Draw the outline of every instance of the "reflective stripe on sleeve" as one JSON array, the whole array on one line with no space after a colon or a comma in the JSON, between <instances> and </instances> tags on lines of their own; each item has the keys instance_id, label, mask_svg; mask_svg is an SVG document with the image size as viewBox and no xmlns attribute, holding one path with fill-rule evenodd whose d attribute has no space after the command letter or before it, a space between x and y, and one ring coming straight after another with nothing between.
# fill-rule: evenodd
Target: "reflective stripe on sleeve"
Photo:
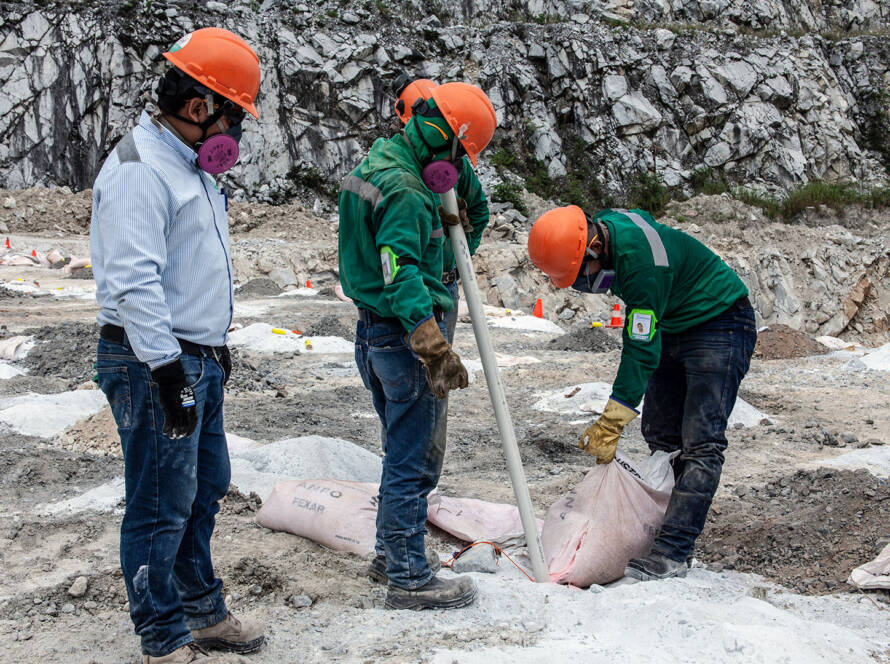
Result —
<instances>
[{"instance_id":1,"label":"reflective stripe on sleeve","mask_svg":"<svg viewBox=\"0 0 890 664\"><path fill-rule=\"evenodd\" d=\"M341 190L355 194L364 200L371 204L373 210L382 202L383 194L378 188L355 175L349 174L344 179L341 184Z\"/></svg>"},{"instance_id":2,"label":"reflective stripe on sleeve","mask_svg":"<svg viewBox=\"0 0 890 664\"><path fill-rule=\"evenodd\" d=\"M666 250L660 237L655 229L643 218L639 214L625 210L616 210L631 219L643 232L650 246L655 266L662 267L669 267L669 263Z\"/></svg>"}]
</instances>

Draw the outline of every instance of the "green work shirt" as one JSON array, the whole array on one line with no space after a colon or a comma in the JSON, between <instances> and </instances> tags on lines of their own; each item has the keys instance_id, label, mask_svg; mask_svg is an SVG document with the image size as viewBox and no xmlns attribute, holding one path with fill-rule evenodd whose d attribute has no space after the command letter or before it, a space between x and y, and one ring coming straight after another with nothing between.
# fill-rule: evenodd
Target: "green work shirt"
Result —
<instances>
[{"instance_id":1,"label":"green work shirt","mask_svg":"<svg viewBox=\"0 0 890 664\"><path fill-rule=\"evenodd\" d=\"M489 211L486 197L474 169L466 157L462 161L462 166L456 188L457 196L464 199L467 204L467 215L473 230L466 237L471 256L475 253L481 241L482 235L489 222ZM450 239L446 236L443 253L443 272L450 272L455 266L455 259Z\"/></svg>"},{"instance_id":2,"label":"green work shirt","mask_svg":"<svg viewBox=\"0 0 890 664\"><path fill-rule=\"evenodd\" d=\"M344 291L359 307L368 309L383 317L397 317L409 333L420 322L432 314L434 305L450 311L453 307L453 300L442 282L444 233L438 212L439 196L426 188L421 179L421 166L406 138L401 134L388 140L381 138L374 142L367 156L343 181L338 197L339 225L338 236L340 281Z\"/></svg>"},{"instance_id":3,"label":"green work shirt","mask_svg":"<svg viewBox=\"0 0 890 664\"><path fill-rule=\"evenodd\" d=\"M609 252L616 275L611 291L625 302L626 308L621 360L612 390L614 398L632 407L640 403L651 375L659 365L661 349L661 333L676 334L690 329L711 319L725 311L739 298L748 295L748 289L736 273L705 245L687 234L659 223L647 212L640 210L622 210L606 209L596 214L595 219L606 225L610 235Z\"/></svg>"}]
</instances>

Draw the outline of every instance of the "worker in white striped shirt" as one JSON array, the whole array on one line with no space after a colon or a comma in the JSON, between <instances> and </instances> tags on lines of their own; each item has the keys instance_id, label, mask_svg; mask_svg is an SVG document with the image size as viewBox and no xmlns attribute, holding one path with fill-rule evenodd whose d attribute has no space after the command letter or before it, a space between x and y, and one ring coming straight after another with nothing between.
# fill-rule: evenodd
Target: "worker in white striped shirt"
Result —
<instances>
[{"instance_id":1,"label":"worker in white striped shirt","mask_svg":"<svg viewBox=\"0 0 890 664\"><path fill-rule=\"evenodd\" d=\"M108 399L119 430L125 463L126 507L121 529L121 565L136 633L141 637L144 664L176 664L221 662L226 660L208 655L208 647L244 653L258 650L264 642L263 627L257 620L238 619L228 612L211 560L210 541L220 500L228 492L230 467L223 422L223 392L232 364L225 344L234 306L225 191L218 188L212 176L234 166L245 113L258 117L254 103L260 83L259 59L248 44L226 29L205 28L186 35L163 55L172 65L158 85L158 114L143 113L137 125L112 150L94 183L91 228L91 255L100 307L97 367L99 384Z\"/></svg>"}]
</instances>

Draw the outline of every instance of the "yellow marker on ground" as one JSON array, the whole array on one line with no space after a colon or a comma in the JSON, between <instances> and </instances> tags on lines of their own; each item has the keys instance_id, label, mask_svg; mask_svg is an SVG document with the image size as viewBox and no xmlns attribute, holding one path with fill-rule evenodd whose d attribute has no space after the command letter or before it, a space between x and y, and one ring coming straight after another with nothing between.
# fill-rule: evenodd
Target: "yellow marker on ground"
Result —
<instances>
[{"instance_id":1,"label":"yellow marker on ground","mask_svg":"<svg viewBox=\"0 0 890 664\"><path fill-rule=\"evenodd\" d=\"M599 328L603 327L603 323L599 322L591 322L590 325L591 328Z\"/></svg>"},{"instance_id":2,"label":"yellow marker on ground","mask_svg":"<svg viewBox=\"0 0 890 664\"><path fill-rule=\"evenodd\" d=\"M310 339L306 339L305 342L305 346L307 350L312 350L313 348L312 344Z\"/></svg>"},{"instance_id":3,"label":"yellow marker on ground","mask_svg":"<svg viewBox=\"0 0 890 664\"><path fill-rule=\"evenodd\" d=\"M283 329L277 328L273 328L271 333L282 335L286 335L287 331Z\"/></svg>"}]
</instances>

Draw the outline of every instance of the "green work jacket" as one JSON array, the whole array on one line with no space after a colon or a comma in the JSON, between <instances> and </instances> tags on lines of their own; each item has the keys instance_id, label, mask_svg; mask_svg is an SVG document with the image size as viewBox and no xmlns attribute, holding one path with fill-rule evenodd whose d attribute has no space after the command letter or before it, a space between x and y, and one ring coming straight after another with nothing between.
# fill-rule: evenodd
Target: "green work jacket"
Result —
<instances>
[{"instance_id":1,"label":"green work jacket","mask_svg":"<svg viewBox=\"0 0 890 664\"><path fill-rule=\"evenodd\" d=\"M383 317L397 317L409 333L420 322L432 314L434 305L450 311L453 307L453 300L442 282L444 233L438 212L439 196L426 188L421 179L421 165L404 135L397 135L390 139L379 138L373 144L366 158L343 180L338 197L339 221L339 259L340 281L344 291L359 307L368 309Z\"/></svg>"},{"instance_id":2,"label":"green work jacket","mask_svg":"<svg viewBox=\"0 0 890 664\"><path fill-rule=\"evenodd\" d=\"M674 334L686 331L723 313L739 298L748 295L748 289L736 273L705 245L687 234L659 223L647 212L640 210L622 210L606 209L596 214L595 219L606 225L610 234L609 253L616 277L610 290L625 302L626 311L621 360L612 390L614 398L632 407L640 403L651 375L659 365L661 350L661 333Z\"/></svg>"}]
</instances>

